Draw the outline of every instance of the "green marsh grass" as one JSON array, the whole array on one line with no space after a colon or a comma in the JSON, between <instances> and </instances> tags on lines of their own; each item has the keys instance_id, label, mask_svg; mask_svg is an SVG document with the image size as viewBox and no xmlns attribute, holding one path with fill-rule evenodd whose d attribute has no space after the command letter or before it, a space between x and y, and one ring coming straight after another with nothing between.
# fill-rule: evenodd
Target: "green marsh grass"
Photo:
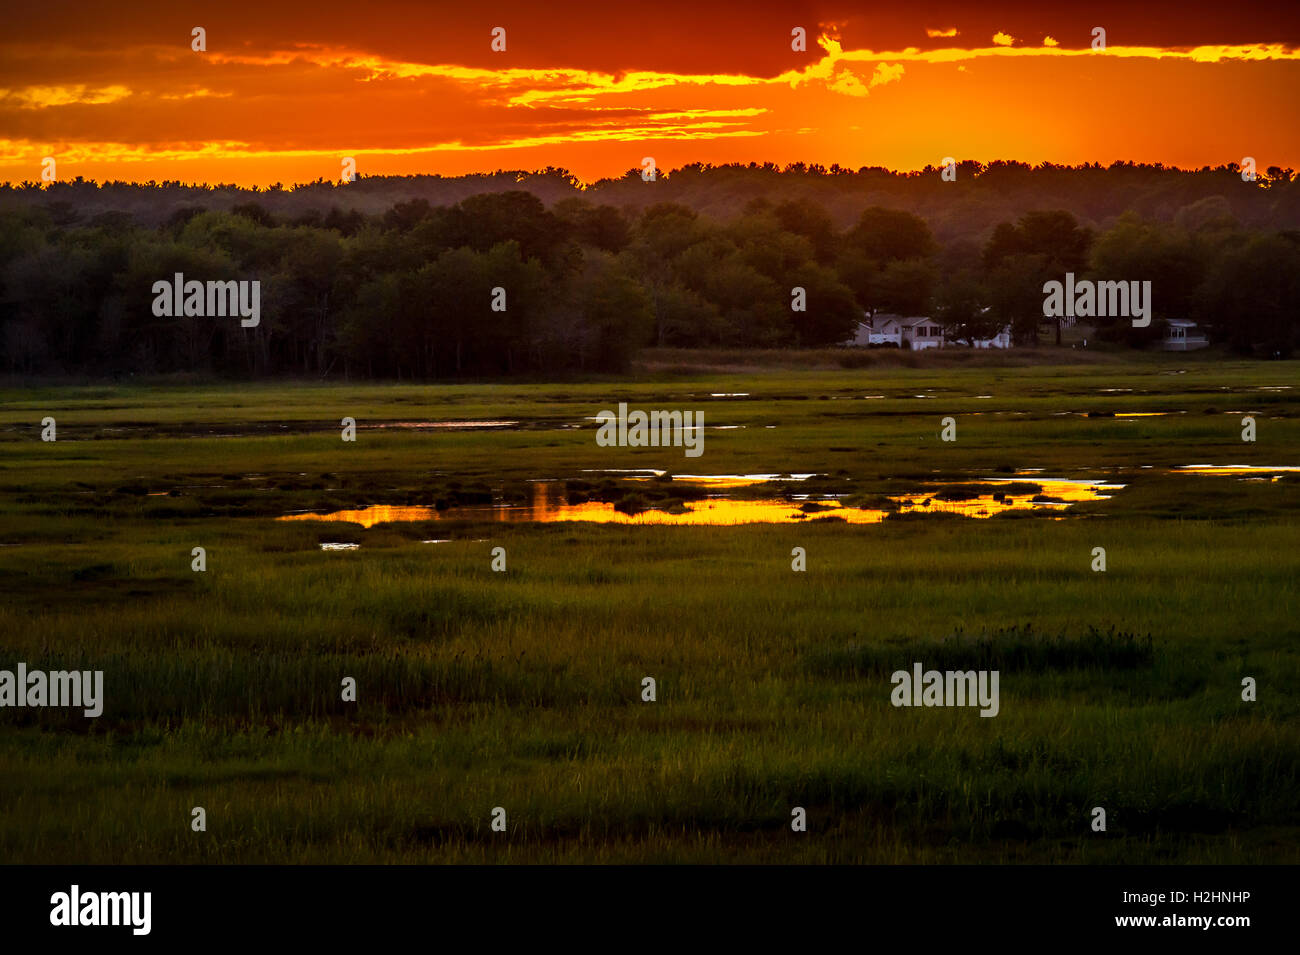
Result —
<instances>
[{"instance_id":1,"label":"green marsh grass","mask_svg":"<svg viewBox=\"0 0 1300 955\"><path fill-rule=\"evenodd\" d=\"M1258 389L1295 381L1295 363L1204 365L1146 361L1074 367L750 371L726 376L530 385L89 386L0 388L0 667L104 669L106 712L96 721L63 710L0 710L0 857L11 862L1300 862L1300 574L1300 483L1167 474L1184 463L1300 465L1296 398ZM429 504L449 492L526 486L528 479L592 480L586 469L645 467L695 473L817 471L817 490L870 497L1042 467L1044 476L1112 479L1127 486L1107 500L1048 516L704 527L424 522L373 526L273 521L283 513L391 503ZM559 428L625 399L642 407L696 407L686 395L750 391L752 398L705 402L706 421L747 427L708 433L701 460L663 449L596 449L591 430ZM893 709L888 675L917 661L929 667L1001 668L1001 714L986 720L974 709ZM362 431L355 445L340 442L336 422L346 413L360 422L501 419L555 424L508 431ZM1187 412L1125 420L1059 414L1102 409ZM59 419L60 441L42 445L35 427L46 413ZM1241 443L1238 411L1259 415L1259 441ZM958 442L939 442L940 416L958 414ZM791 807L808 809L809 832L789 831ZM489 830L492 807L508 809L508 833ZM208 832L189 830L192 806L207 808ZM1092 807L1107 808L1108 832L1089 831ZM207 548L207 573L190 571L192 547ZM644 676L657 679L658 702L640 702ZM340 681L357 680L358 703L340 701ZM1258 702L1241 702L1244 676L1258 680ZM494 546L507 548L507 572L490 571ZM791 572L793 547L806 548L808 571ZM1090 571L1095 546L1107 548L1107 572ZM321 552L321 542L358 542L355 552Z\"/></svg>"}]
</instances>

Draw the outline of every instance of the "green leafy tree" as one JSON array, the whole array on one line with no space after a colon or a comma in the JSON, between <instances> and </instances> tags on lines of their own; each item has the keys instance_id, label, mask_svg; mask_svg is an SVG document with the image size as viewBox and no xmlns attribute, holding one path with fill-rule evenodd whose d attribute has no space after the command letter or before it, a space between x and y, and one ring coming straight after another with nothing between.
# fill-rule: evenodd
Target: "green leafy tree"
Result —
<instances>
[{"instance_id":1,"label":"green leafy tree","mask_svg":"<svg viewBox=\"0 0 1300 955\"><path fill-rule=\"evenodd\" d=\"M1039 260L1048 277L1043 280L1063 281L1066 271L1081 277L1087 265L1089 249L1093 238L1091 230L1081 227L1070 212L1062 210L1026 212L1015 225L1003 222L996 227L983 252L983 263L992 285L994 276L1000 274L1016 278L1024 274L1029 259ZM1060 346L1064 319L1063 315L1055 320L1056 345ZM1014 298L1021 294L1021 289L1008 294ZM1022 312L1021 303L1015 307L1018 314ZM1016 320L1022 322L1027 319L1022 315ZM1039 319L1041 319L1041 286Z\"/></svg>"},{"instance_id":2,"label":"green leafy tree","mask_svg":"<svg viewBox=\"0 0 1300 955\"><path fill-rule=\"evenodd\" d=\"M849 246L861 251L869 260L879 263L902 260L927 258L935 253L937 247L929 228L923 219L904 210L870 207L863 212L857 224L848 232L846 239Z\"/></svg>"}]
</instances>

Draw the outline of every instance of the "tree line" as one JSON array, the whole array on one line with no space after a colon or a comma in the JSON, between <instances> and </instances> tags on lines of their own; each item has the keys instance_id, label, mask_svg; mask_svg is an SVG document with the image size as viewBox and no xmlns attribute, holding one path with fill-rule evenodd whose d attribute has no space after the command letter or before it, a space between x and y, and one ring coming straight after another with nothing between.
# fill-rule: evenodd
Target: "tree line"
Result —
<instances>
[{"instance_id":1,"label":"tree line","mask_svg":"<svg viewBox=\"0 0 1300 955\"><path fill-rule=\"evenodd\" d=\"M548 205L531 190L511 189L470 195L444 206L413 197L371 214L339 205L276 214L255 197L223 209L185 204L154 225L122 209L83 215L42 190L20 190L30 201L0 203L0 369L11 373L92 375L194 372L244 376L291 375L427 379L622 371L642 347L825 347L846 340L866 313L932 315L955 337L989 334L1008 323L1019 343L1037 342L1045 282L1072 272L1079 278L1152 281L1155 321L1145 330L1116 319L1100 321L1099 337L1139 347L1160 334L1164 319L1192 318L1235 352L1289 356L1300 334L1300 230L1244 224L1210 196L1172 222L1128 212L1098 228L1065 209L1030 210L975 236L946 237L914 211L871 205L842 227L827 206L803 196L757 195L732 216L707 215L682 202L654 202L636 209L571 194ZM154 316L152 285L177 273L193 280L260 280L262 321L253 329L224 318ZM804 311L791 307L801 289Z\"/></svg>"}]
</instances>

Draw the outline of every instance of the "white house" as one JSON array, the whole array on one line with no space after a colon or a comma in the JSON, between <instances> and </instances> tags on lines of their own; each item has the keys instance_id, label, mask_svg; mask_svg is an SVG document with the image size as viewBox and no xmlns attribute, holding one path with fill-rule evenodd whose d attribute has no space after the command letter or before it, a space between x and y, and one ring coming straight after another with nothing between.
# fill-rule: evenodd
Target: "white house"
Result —
<instances>
[{"instance_id":1,"label":"white house","mask_svg":"<svg viewBox=\"0 0 1300 955\"><path fill-rule=\"evenodd\" d=\"M1209 343L1205 334L1198 330L1197 323L1193 321L1181 319L1170 319L1167 324L1162 344L1163 350L1172 351L1187 351L1207 347Z\"/></svg>"},{"instance_id":2,"label":"white house","mask_svg":"<svg viewBox=\"0 0 1300 955\"><path fill-rule=\"evenodd\" d=\"M903 344L913 350L923 350L929 348L942 348L944 344L944 329L937 321L928 317L910 317L901 319L900 324Z\"/></svg>"},{"instance_id":3,"label":"white house","mask_svg":"<svg viewBox=\"0 0 1300 955\"><path fill-rule=\"evenodd\" d=\"M891 344L913 350L945 347L944 329L937 320L924 316L906 317L890 313L880 313L857 324L853 338L843 343L847 346L861 347ZM1008 324L992 337L976 339L971 343L964 339L954 343L976 348L1011 348L1011 330Z\"/></svg>"},{"instance_id":4,"label":"white house","mask_svg":"<svg viewBox=\"0 0 1300 955\"><path fill-rule=\"evenodd\" d=\"M854 336L843 344L850 346L864 347L870 345L883 345L890 344L915 350L933 347L943 347L943 328L927 316L906 317L889 313L879 313L857 324Z\"/></svg>"}]
</instances>

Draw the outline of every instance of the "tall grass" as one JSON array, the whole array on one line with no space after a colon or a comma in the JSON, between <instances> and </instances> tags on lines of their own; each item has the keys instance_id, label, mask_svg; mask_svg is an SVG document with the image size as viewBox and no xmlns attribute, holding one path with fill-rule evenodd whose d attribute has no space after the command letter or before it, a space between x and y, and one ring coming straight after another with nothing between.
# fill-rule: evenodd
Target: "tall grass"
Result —
<instances>
[{"instance_id":1,"label":"tall grass","mask_svg":"<svg viewBox=\"0 0 1300 955\"><path fill-rule=\"evenodd\" d=\"M601 398L598 385L426 388L42 391L0 415L25 422L43 405L74 429L71 439L44 446L20 429L5 437L0 476L0 668L103 669L106 703L98 721L58 709L0 709L0 858L13 862L765 862L1300 862L1300 656L1297 484L1142 473L1149 463L1300 463L1293 403L1271 404L1257 446L1242 446L1226 414L1119 420L1053 415L1097 394L1098 381L1039 368L1000 382L938 376L870 383L833 373L728 379L711 390L767 395L718 408L753 427L709 435L702 471L818 470L856 494L1006 468L1125 468L1126 490L1057 521L1049 518L705 527L436 523L373 527L271 521L286 510L426 499L451 485L500 487L532 477L577 478L583 469L683 462L624 450L609 459L580 431L365 435L352 447L328 432L200 437L178 432L75 438L79 414L104 430L119 422L269 421L279 413L325 418L325 399L385 414L513 418L529 407L569 419ZM892 708L889 674L916 661L930 668L1001 669L1001 713L988 720L972 709ZM956 445L938 443L936 401L814 400L842 388L875 395L888 388L977 393L1033 402L1031 416L962 417ZM1152 391L1129 402L1226 404L1217 388L1254 389L1239 369L1154 380L1149 369L1120 366L1115 377ZM616 385L639 401L686 392L676 383ZM809 832L790 832L792 807L808 809ZM207 548L208 572L190 571L191 547ZM208 832L190 831L191 807L207 809ZM1107 808L1108 832L1090 831L1092 807ZM508 832L490 830L492 807L507 808ZM321 541L359 542L354 552L322 553ZM1107 548L1108 572L1090 570L1093 547ZM494 546L507 548L508 571L489 569ZM1241 701L1243 677L1258 681L1258 702ZM807 550L808 571L791 572L793 547ZM641 702L643 678L657 680L657 702ZM341 700L343 678L356 679L357 703Z\"/></svg>"}]
</instances>

